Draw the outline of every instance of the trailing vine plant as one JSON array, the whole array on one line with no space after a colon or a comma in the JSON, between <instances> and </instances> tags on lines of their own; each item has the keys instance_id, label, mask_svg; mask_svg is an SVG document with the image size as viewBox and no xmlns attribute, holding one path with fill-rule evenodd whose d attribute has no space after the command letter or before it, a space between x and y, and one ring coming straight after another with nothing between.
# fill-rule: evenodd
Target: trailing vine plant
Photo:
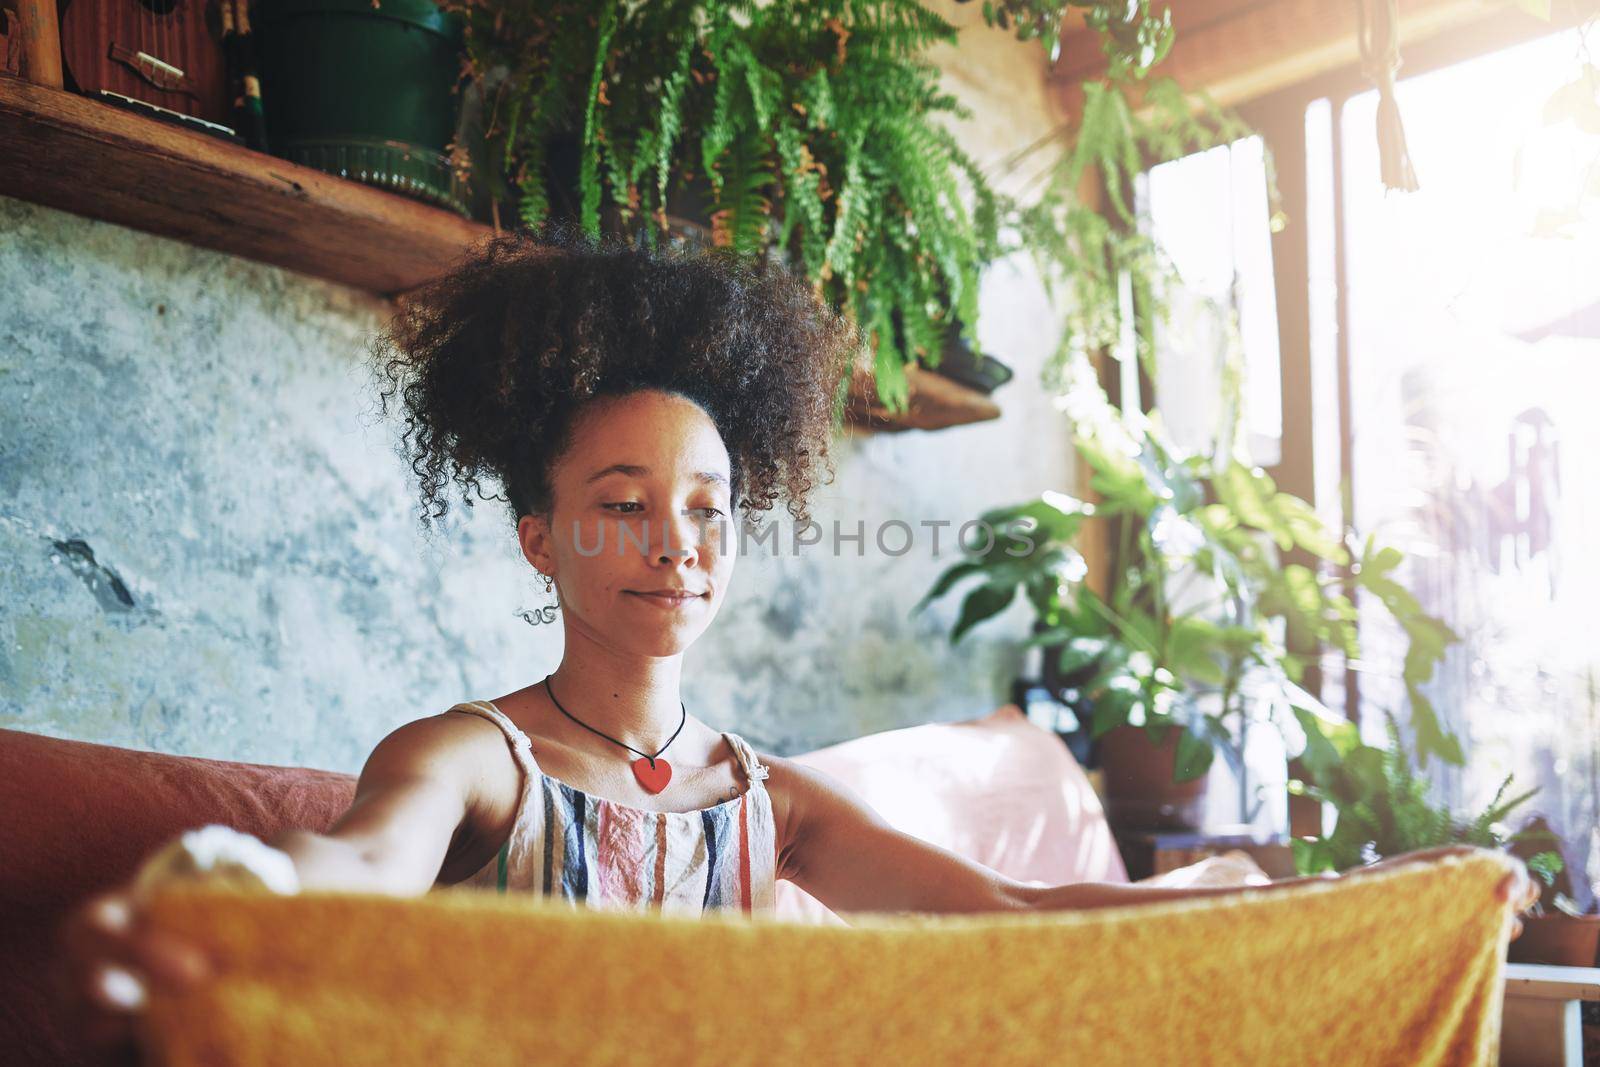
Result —
<instances>
[{"instance_id":1,"label":"trailing vine plant","mask_svg":"<svg viewBox=\"0 0 1600 1067\"><path fill-rule=\"evenodd\" d=\"M983 13L990 25L1013 29L1021 39L1038 39L1055 59L1060 50L1062 18L1075 11L1099 39L1106 67L1077 86L1082 105L1075 121L1014 155L1005 166L1015 168L1033 153L1065 144L1047 171L1041 191L1030 203L1005 200L1003 208L1017 243L1004 251L1026 250L1034 260L1056 307L1063 309L1058 346L1046 370L1047 385L1059 392L1069 388L1075 365L1120 345L1126 332L1133 337L1135 354L1153 378L1155 356L1150 325L1166 319L1170 293L1179 280L1176 270L1139 215L1131 194L1141 174L1152 164L1239 140L1253 132L1246 122L1202 92L1187 91L1173 79L1152 74L1171 49L1175 36L1168 9L1144 0L1000 0L986 0ZM1272 227L1283 226L1270 153L1266 156ZM1125 331L1130 314L1142 320L1143 328ZM1098 195L1084 196L1086 185Z\"/></svg>"}]
</instances>

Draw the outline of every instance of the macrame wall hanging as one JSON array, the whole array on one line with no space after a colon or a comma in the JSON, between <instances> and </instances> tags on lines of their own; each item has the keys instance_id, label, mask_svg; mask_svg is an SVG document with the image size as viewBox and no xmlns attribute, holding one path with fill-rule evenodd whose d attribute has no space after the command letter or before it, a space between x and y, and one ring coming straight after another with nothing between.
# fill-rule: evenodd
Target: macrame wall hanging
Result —
<instances>
[{"instance_id":1,"label":"macrame wall hanging","mask_svg":"<svg viewBox=\"0 0 1600 1067\"><path fill-rule=\"evenodd\" d=\"M1386 188L1410 192L1418 189L1418 182L1408 153L1404 129L1395 94L1395 78L1400 68L1398 12L1397 0L1354 0L1358 13L1358 39L1364 75L1375 83L1379 96L1376 120L1381 178Z\"/></svg>"}]
</instances>

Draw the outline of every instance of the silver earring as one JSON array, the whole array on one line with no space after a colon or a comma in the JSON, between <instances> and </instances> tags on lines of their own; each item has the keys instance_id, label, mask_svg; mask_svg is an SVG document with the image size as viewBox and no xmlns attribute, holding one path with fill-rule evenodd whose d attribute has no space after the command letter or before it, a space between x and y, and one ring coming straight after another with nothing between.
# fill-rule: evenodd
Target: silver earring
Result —
<instances>
[{"instance_id":1,"label":"silver earring","mask_svg":"<svg viewBox=\"0 0 1600 1067\"><path fill-rule=\"evenodd\" d=\"M556 613L559 609L559 600L543 607L532 610L525 609L519 610L515 614L531 625L549 624L554 622ZM555 585L553 577L546 575L542 575L546 593L553 594Z\"/></svg>"}]
</instances>

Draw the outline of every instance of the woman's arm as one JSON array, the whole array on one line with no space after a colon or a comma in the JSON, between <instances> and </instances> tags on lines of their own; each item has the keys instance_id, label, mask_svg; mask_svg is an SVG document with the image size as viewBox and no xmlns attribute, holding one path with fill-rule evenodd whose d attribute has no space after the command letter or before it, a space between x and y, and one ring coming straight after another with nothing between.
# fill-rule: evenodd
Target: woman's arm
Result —
<instances>
[{"instance_id":1,"label":"woman's arm","mask_svg":"<svg viewBox=\"0 0 1600 1067\"><path fill-rule=\"evenodd\" d=\"M763 756L772 768L768 786L786 790L792 827L786 877L836 913L867 912L962 913L1038 909L1079 909L1238 892L1244 885L1180 887L1153 883L1127 884L1089 882L1043 887L1020 882L963 856L893 828L855 792L832 776L789 760Z\"/></svg>"},{"instance_id":2,"label":"woman's arm","mask_svg":"<svg viewBox=\"0 0 1600 1067\"><path fill-rule=\"evenodd\" d=\"M278 834L267 842L291 855L302 889L363 891L405 896L425 894L434 884L450 847L463 824L470 802L474 774L458 723L440 715L409 722L393 731L376 746L363 767L351 806L325 834L295 829Z\"/></svg>"},{"instance_id":3,"label":"woman's arm","mask_svg":"<svg viewBox=\"0 0 1600 1067\"><path fill-rule=\"evenodd\" d=\"M1272 890L1340 877L1330 873L1250 884L1173 886L1154 881L1128 884L1089 882L1040 887L1017 881L952 852L894 829L854 792L831 776L788 760L764 757L774 768L771 779L787 790L793 824L789 879L835 912L919 912L942 913L1018 910L1074 910ZM1464 846L1450 846L1406 854L1348 873L1346 877L1471 850ZM1515 900L1519 909L1529 906L1529 879L1510 874L1500 888L1502 900Z\"/></svg>"},{"instance_id":4,"label":"woman's arm","mask_svg":"<svg viewBox=\"0 0 1600 1067\"><path fill-rule=\"evenodd\" d=\"M267 842L289 853L301 888L419 895L433 885L454 836L479 793L471 745L462 743L463 730L434 716L399 727L378 745L362 770L353 804L326 835L292 830ZM92 898L69 917L64 932L73 984L82 992L83 1029L122 1059L130 1054L136 1016L143 1011L150 984L175 993L187 992L213 974L212 963L197 946L144 926L142 897L130 883Z\"/></svg>"},{"instance_id":5,"label":"woman's arm","mask_svg":"<svg viewBox=\"0 0 1600 1067\"><path fill-rule=\"evenodd\" d=\"M979 912L1021 908L1027 886L953 852L896 830L850 788L831 776L788 759L762 755L770 770L768 789L783 790L788 806L789 837L784 876L836 913L865 912Z\"/></svg>"},{"instance_id":6,"label":"woman's arm","mask_svg":"<svg viewBox=\"0 0 1600 1067\"><path fill-rule=\"evenodd\" d=\"M1022 885L1021 890L1024 906L1044 910L1085 909L1236 894L1245 889L1274 890L1290 886L1323 881L1337 876L1331 873L1324 875L1306 876L1284 879L1216 885L1169 886L1153 881L1126 883L1085 882L1050 886Z\"/></svg>"}]
</instances>

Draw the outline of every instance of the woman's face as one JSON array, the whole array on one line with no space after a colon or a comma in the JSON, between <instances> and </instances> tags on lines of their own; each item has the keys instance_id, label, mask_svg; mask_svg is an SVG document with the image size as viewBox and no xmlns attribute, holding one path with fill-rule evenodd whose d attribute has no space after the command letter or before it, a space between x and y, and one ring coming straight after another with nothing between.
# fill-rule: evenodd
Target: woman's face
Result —
<instances>
[{"instance_id":1,"label":"woman's face","mask_svg":"<svg viewBox=\"0 0 1600 1067\"><path fill-rule=\"evenodd\" d=\"M517 527L525 556L543 573L555 578L569 636L574 627L606 646L643 655L666 657L680 653L708 627L721 603L734 567L736 531L731 521L730 457L715 424L699 405L678 395L643 389L625 396L596 398L575 417L568 448L551 471L554 507L550 520L524 515ZM663 590L687 592L686 598L662 597Z\"/></svg>"}]
</instances>

